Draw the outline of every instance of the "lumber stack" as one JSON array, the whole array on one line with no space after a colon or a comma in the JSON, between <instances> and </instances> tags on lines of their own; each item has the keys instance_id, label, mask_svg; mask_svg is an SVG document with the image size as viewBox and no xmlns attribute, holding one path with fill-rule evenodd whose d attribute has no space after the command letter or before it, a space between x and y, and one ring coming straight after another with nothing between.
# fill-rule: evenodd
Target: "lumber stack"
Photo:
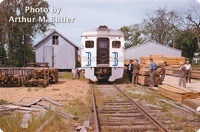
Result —
<instances>
[{"instance_id":1,"label":"lumber stack","mask_svg":"<svg viewBox=\"0 0 200 132\"><path fill-rule=\"evenodd\" d=\"M165 67L166 71L165 70L166 74L166 75L177 76L178 76L179 72L179 65L169 65L171 66L167 66Z\"/></svg>"},{"instance_id":2,"label":"lumber stack","mask_svg":"<svg viewBox=\"0 0 200 132\"><path fill-rule=\"evenodd\" d=\"M3 87L11 87L28 86L33 86L31 87L40 86L45 87L49 85L47 84L57 83L58 81L58 69L42 68L36 68L30 67L32 68L1 68L0 71L0 86Z\"/></svg>"},{"instance_id":3,"label":"lumber stack","mask_svg":"<svg viewBox=\"0 0 200 132\"><path fill-rule=\"evenodd\" d=\"M192 99L185 99L183 102L184 104L194 109L198 109L196 108L200 107L200 96L196 97L198 98Z\"/></svg>"},{"instance_id":4,"label":"lumber stack","mask_svg":"<svg viewBox=\"0 0 200 132\"><path fill-rule=\"evenodd\" d=\"M191 78L198 79L200 79L200 69L198 68L193 68L191 72Z\"/></svg>"},{"instance_id":5,"label":"lumber stack","mask_svg":"<svg viewBox=\"0 0 200 132\"><path fill-rule=\"evenodd\" d=\"M141 64L144 65L148 65L150 62L150 58L152 58L154 62L158 65L160 65L164 63L164 60L163 55L151 55L148 57L143 57L145 56L141 57Z\"/></svg>"},{"instance_id":6,"label":"lumber stack","mask_svg":"<svg viewBox=\"0 0 200 132\"><path fill-rule=\"evenodd\" d=\"M198 97L199 95L199 93L195 92L192 91L185 88L179 87L180 86L166 85L159 85L158 91L157 92L162 95L171 99L175 101L183 102L186 99L193 99Z\"/></svg>"},{"instance_id":7,"label":"lumber stack","mask_svg":"<svg viewBox=\"0 0 200 132\"><path fill-rule=\"evenodd\" d=\"M179 75L179 65L169 65L171 66L167 66L165 67L166 71L166 75L177 76ZM200 69L196 68L193 68L191 72L191 78L198 79L200 79Z\"/></svg>"},{"instance_id":8,"label":"lumber stack","mask_svg":"<svg viewBox=\"0 0 200 132\"><path fill-rule=\"evenodd\" d=\"M139 84L144 85L150 85L150 73L148 68L143 68L141 69L140 69L139 73L138 82ZM162 84L162 78L160 77L161 73L161 68L158 68L156 71L155 85L159 85Z\"/></svg>"},{"instance_id":9,"label":"lumber stack","mask_svg":"<svg viewBox=\"0 0 200 132\"><path fill-rule=\"evenodd\" d=\"M167 65L179 65L181 61L182 62L185 62L185 58L183 57L164 57L164 61L165 61Z\"/></svg>"}]
</instances>

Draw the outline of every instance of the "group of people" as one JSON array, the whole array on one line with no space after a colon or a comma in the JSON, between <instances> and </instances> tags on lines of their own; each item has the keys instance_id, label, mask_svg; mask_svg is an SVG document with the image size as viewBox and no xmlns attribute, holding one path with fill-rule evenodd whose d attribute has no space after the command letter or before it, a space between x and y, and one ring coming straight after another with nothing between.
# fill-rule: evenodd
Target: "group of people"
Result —
<instances>
[{"instance_id":1,"label":"group of people","mask_svg":"<svg viewBox=\"0 0 200 132\"><path fill-rule=\"evenodd\" d=\"M128 65L125 64L126 68L127 66L127 71L129 79L129 81L135 84L139 83L138 82L138 79L140 67L139 63L138 65L138 60L133 60L135 61L131 60L130 60Z\"/></svg>"},{"instance_id":2,"label":"group of people","mask_svg":"<svg viewBox=\"0 0 200 132\"><path fill-rule=\"evenodd\" d=\"M128 78L129 76L129 81L135 84L139 83L138 82L138 78L139 74L140 66L138 63L138 60L135 60L133 63L133 60L130 60L128 65L124 65L127 67ZM157 65L155 62L154 63L152 58L150 58L149 70L150 74L150 87L153 87L155 84L156 71L158 66ZM161 67L161 73L162 71L161 75L163 81L165 77L165 67L164 69L165 64L164 63Z\"/></svg>"},{"instance_id":3,"label":"group of people","mask_svg":"<svg viewBox=\"0 0 200 132\"><path fill-rule=\"evenodd\" d=\"M189 61L186 61L185 65L183 62L180 62L179 73L179 78L178 85L180 86L184 86L182 87L186 88L186 83L189 83L187 82L191 83L191 72L192 68L190 63L189 65Z\"/></svg>"}]
</instances>

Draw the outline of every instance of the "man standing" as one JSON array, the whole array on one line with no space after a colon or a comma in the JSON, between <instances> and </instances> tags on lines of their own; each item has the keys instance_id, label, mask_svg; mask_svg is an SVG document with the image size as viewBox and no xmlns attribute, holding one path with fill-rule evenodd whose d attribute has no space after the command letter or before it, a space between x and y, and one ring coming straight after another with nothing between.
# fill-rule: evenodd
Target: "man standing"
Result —
<instances>
[{"instance_id":1,"label":"man standing","mask_svg":"<svg viewBox=\"0 0 200 132\"><path fill-rule=\"evenodd\" d=\"M139 63L138 65L138 61L137 58L134 62L133 67L134 67L133 72L133 83L136 84L138 83L138 78L140 67Z\"/></svg>"},{"instance_id":2,"label":"man standing","mask_svg":"<svg viewBox=\"0 0 200 132\"><path fill-rule=\"evenodd\" d=\"M157 64L155 62L154 63L152 58L151 57L150 60L149 68L150 72L150 87L153 87L155 83L156 72L157 68Z\"/></svg>"},{"instance_id":3,"label":"man standing","mask_svg":"<svg viewBox=\"0 0 200 132\"><path fill-rule=\"evenodd\" d=\"M191 72L192 68L190 63L189 65L189 61L186 61L186 64L184 65L186 69L186 81L188 84L188 80L190 84L191 82Z\"/></svg>"},{"instance_id":4,"label":"man standing","mask_svg":"<svg viewBox=\"0 0 200 132\"><path fill-rule=\"evenodd\" d=\"M180 62L179 75L179 80L178 85L181 86L181 83L185 89L186 87L186 67L185 67L183 62Z\"/></svg>"},{"instance_id":5,"label":"man standing","mask_svg":"<svg viewBox=\"0 0 200 132\"><path fill-rule=\"evenodd\" d=\"M127 67L127 71L130 83L131 81L132 83L132 77L133 67L133 63L132 65L133 60L130 60L128 65L124 65Z\"/></svg>"}]
</instances>

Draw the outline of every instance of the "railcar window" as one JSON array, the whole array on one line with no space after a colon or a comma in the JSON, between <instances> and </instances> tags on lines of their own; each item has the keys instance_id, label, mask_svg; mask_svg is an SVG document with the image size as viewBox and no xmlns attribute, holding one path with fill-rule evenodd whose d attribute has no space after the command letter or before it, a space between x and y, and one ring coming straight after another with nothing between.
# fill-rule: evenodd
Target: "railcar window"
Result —
<instances>
[{"instance_id":1,"label":"railcar window","mask_svg":"<svg viewBox=\"0 0 200 132\"><path fill-rule=\"evenodd\" d=\"M121 46L121 42L119 41L113 41L112 44L112 48L120 48Z\"/></svg>"},{"instance_id":2,"label":"railcar window","mask_svg":"<svg viewBox=\"0 0 200 132\"><path fill-rule=\"evenodd\" d=\"M85 43L85 47L88 48L93 48L94 46L94 41L86 41Z\"/></svg>"},{"instance_id":3,"label":"railcar window","mask_svg":"<svg viewBox=\"0 0 200 132\"><path fill-rule=\"evenodd\" d=\"M58 36L56 35L53 36L53 40L52 44L54 45L58 45Z\"/></svg>"},{"instance_id":4,"label":"railcar window","mask_svg":"<svg viewBox=\"0 0 200 132\"><path fill-rule=\"evenodd\" d=\"M109 44L107 40L101 40L100 42L99 40L98 47L99 48L108 48Z\"/></svg>"}]
</instances>

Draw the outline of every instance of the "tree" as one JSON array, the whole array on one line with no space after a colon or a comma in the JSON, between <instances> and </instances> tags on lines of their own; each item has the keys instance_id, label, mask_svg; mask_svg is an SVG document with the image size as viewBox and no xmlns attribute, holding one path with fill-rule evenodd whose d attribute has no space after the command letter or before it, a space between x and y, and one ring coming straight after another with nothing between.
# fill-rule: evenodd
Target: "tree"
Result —
<instances>
[{"instance_id":1,"label":"tree","mask_svg":"<svg viewBox=\"0 0 200 132\"><path fill-rule=\"evenodd\" d=\"M187 22L188 30L189 30L194 34L197 40L198 48L200 48L200 4L197 2L193 3L191 3L191 9L189 9L186 13L186 19L189 21Z\"/></svg>"},{"instance_id":2,"label":"tree","mask_svg":"<svg viewBox=\"0 0 200 132\"><path fill-rule=\"evenodd\" d=\"M36 21L28 22L18 22L20 21L14 22L9 22L10 17L16 18L17 17L22 17L27 18L27 17L31 18L35 18L35 20L38 20L39 16L44 17L47 19L47 13L43 12L35 12L25 11L25 7L30 6L33 8L48 8L48 4L46 1L42 0L4 0L4 1L0 3L0 30L2 31L0 35L1 41L0 39L0 44L5 45L7 45L7 56L6 58L9 66L25 66L26 63L34 60L34 57L32 45L34 36L38 33L43 33L48 30L46 29L53 23L47 22L40 22Z\"/></svg>"},{"instance_id":3,"label":"tree","mask_svg":"<svg viewBox=\"0 0 200 132\"><path fill-rule=\"evenodd\" d=\"M188 30L182 30L184 31L180 31L177 36L176 41L176 45L177 43L176 48L183 50L182 51L182 55L190 59L191 61L194 56L194 54L198 49L197 40L194 34L192 33Z\"/></svg>"},{"instance_id":4,"label":"tree","mask_svg":"<svg viewBox=\"0 0 200 132\"><path fill-rule=\"evenodd\" d=\"M174 11L168 11L165 9L157 9L159 10L155 10L154 13L156 15L151 14L147 14L147 18L143 20L143 31L148 41L149 40L155 40L157 43L169 45L170 43L174 43L175 36L178 30L179 30L178 25L180 20L181 20L177 13Z\"/></svg>"},{"instance_id":5,"label":"tree","mask_svg":"<svg viewBox=\"0 0 200 132\"><path fill-rule=\"evenodd\" d=\"M123 32L125 37L125 48L130 48L128 47L134 46L138 44L140 44L144 42L143 38L141 37L142 35L142 33L140 29L141 29L140 24L133 24L135 25L125 26L121 27L119 30Z\"/></svg>"}]
</instances>

